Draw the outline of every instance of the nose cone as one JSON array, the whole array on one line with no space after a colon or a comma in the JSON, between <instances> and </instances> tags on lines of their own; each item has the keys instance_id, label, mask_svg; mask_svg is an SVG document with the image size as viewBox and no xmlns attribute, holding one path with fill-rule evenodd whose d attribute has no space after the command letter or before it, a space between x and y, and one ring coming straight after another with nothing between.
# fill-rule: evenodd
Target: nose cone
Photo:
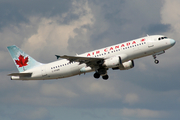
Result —
<instances>
[{"instance_id":1,"label":"nose cone","mask_svg":"<svg viewBox=\"0 0 180 120\"><path fill-rule=\"evenodd\" d=\"M172 39L170 39L170 43L172 46L175 45L176 41Z\"/></svg>"}]
</instances>

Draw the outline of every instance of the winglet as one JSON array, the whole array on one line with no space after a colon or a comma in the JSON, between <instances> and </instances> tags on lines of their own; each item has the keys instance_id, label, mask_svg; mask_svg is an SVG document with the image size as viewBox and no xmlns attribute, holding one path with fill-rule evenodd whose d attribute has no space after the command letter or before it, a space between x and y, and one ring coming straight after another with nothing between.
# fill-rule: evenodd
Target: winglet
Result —
<instances>
[{"instance_id":1,"label":"winglet","mask_svg":"<svg viewBox=\"0 0 180 120\"><path fill-rule=\"evenodd\" d=\"M62 56L56 55L55 55L57 58L58 59Z\"/></svg>"}]
</instances>

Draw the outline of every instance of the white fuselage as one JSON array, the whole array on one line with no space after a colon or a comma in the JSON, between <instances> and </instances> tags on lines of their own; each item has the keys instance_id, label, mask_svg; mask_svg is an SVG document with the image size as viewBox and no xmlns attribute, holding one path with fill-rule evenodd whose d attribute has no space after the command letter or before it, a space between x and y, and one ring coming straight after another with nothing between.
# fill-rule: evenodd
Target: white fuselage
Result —
<instances>
[{"instance_id":1,"label":"white fuselage","mask_svg":"<svg viewBox=\"0 0 180 120\"><path fill-rule=\"evenodd\" d=\"M102 58L107 59L115 56L119 56L123 57L123 61L121 62L125 62L129 60L132 60L151 55L158 53L167 49L173 46L174 44L172 39L168 38L160 40L157 38L164 37L160 35L155 35L153 36L149 36L137 39L119 44L100 49L92 51L79 55L77 56L85 57L98 58ZM56 79L68 77L88 72L95 71L96 69L97 68L92 68L88 66L84 63L80 64L79 62L69 62L69 60L63 59L64 60L60 60L50 63L39 66L26 71L23 73L27 73L31 72L32 76L28 78L24 78L24 80L39 80ZM20 79L17 77L12 75L11 79Z\"/></svg>"}]
</instances>

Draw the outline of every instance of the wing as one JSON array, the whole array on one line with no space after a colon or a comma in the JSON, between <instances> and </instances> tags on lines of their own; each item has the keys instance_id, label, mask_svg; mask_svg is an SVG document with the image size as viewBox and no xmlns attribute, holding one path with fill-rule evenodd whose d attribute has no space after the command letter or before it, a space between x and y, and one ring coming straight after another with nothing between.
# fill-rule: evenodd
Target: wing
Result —
<instances>
[{"instance_id":1,"label":"wing","mask_svg":"<svg viewBox=\"0 0 180 120\"><path fill-rule=\"evenodd\" d=\"M66 56L68 55L60 56L56 55L57 58L61 58L69 60L71 62L79 62L80 64L84 63L88 66L92 67L97 66L99 66L99 64L103 63L104 59L105 58L99 58L91 57L87 57L73 56Z\"/></svg>"}]
</instances>

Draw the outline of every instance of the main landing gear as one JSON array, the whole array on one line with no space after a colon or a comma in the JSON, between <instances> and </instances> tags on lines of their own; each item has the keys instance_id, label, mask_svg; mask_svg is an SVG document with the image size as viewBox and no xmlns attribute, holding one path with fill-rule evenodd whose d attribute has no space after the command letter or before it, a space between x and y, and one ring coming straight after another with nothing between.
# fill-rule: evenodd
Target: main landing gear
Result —
<instances>
[{"instance_id":1,"label":"main landing gear","mask_svg":"<svg viewBox=\"0 0 180 120\"><path fill-rule=\"evenodd\" d=\"M100 76L100 74L96 72L95 74L94 72L94 78L98 79Z\"/></svg>"},{"instance_id":2,"label":"main landing gear","mask_svg":"<svg viewBox=\"0 0 180 120\"><path fill-rule=\"evenodd\" d=\"M160 63L158 62L160 61L155 58L157 58L156 55L153 55L155 65L156 64Z\"/></svg>"},{"instance_id":3,"label":"main landing gear","mask_svg":"<svg viewBox=\"0 0 180 120\"><path fill-rule=\"evenodd\" d=\"M96 72L95 74L94 72L94 78L98 79L99 77L100 79L100 74ZM105 80L106 80L110 77L107 75L105 75L101 77Z\"/></svg>"},{"instance_id":4,"label":"main landing gear","mask_svg":"<svg viewBox=\"0 0 180 120\"><path fill-rule=\"evenodd\" d=\"M101 77L105 80L106 80L110 77L107 75L105 75Z\"/></svg>"}]
</instances>

